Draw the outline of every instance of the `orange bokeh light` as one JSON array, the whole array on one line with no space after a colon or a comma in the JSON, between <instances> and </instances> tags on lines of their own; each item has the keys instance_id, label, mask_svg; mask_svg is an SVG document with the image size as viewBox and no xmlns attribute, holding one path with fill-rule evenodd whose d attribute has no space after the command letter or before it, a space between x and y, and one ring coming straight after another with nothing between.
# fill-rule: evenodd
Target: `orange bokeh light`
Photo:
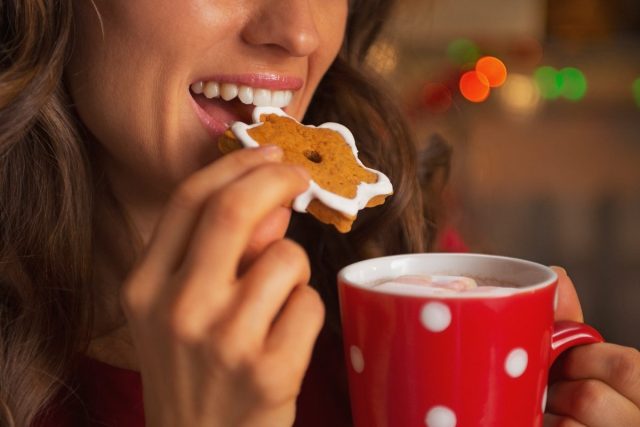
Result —
<instances>
[{"instance_id":1,"label":"orange bokeh light","mask_svg":"<svg viewBox=\"0 0 640 427\"><path fill-rule=\"evenodd\" d=\"M468 71L461 76L459 84L459 87L462 94L468 101L480 103L486 100L490 93L490 82L484 74L474 71Z\"/></svg>"},{"instance_id":2,"label":"orange bokeh light","mask_svg":"<svg viewBox=\"0 0 640 427\"><path fill-rule=\"evenodd\" d=\"M479 59L476 64L476 71L487 77L490 87L499 87L506 81L507 75L507 69L504 63L498 58L490 56L486 56Z\"/></svg>"}]
</instances>

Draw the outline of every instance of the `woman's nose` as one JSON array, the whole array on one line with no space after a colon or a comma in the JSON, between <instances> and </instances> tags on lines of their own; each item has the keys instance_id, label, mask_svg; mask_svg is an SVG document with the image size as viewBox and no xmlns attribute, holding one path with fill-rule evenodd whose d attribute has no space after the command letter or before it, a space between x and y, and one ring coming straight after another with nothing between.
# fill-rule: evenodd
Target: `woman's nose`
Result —
<instances>
[{"instance_id":1,"label":"woman's nose","mask_svg":"<svg viewBox=\"0 0 640 427\"><path fill-rule=\"evenodd\" d=\"M319 47L320 39L316 25L317 12L311 3L316 0L256 0L256 9L251 18L242 32L243 39L249 44L259 46L268 46L284 50L287 54L300 57L310 55Z\"/></svg>"}]
</instances>

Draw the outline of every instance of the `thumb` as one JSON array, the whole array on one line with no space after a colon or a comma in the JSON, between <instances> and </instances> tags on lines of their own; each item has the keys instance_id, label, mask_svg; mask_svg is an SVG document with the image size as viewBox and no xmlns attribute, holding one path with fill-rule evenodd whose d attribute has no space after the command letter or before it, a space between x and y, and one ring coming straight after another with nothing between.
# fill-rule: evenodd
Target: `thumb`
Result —
<instances>
[{"instance_id":1,"label":"thumb","mask_svg":"<svg viewBox=\"0 0 640 427\"><path fill-rule=\"evenodd\" d=\"M584 319L583 314L578 296L574 285L564 269L560 267L551 267L558 275L558 303L555 315L555 320L558 321L569 320L583 323Z\"/></svg>"}]
</instances>

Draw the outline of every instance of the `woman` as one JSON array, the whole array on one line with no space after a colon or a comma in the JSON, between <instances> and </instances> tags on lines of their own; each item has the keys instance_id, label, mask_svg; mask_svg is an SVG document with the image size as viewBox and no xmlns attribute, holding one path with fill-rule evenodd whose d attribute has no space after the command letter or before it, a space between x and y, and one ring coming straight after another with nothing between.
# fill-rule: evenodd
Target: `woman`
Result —
<instances>
[{"instance_id":1,"label":"woman","mask_svg":"<svg viewBox=\"0 0 640 427\"><path fill-rule=\"evenodd\" d=\"M15 0L1 2L0 137L2 237L0 320L2 353L0 377L3 425L127 425L142 425L142 401L147 426L284 426L349 425L333 278L338 267L358 259L379 254L432 249L435 225L424 225L412 145L399 116L359 67L392 2L381 0L234 0L173 2L169 0ZM342 237L304 216L294 216L282 206L306 188L306 172L279 162L281 153L273 147L237 152L221 158L213 142L231 120L246 120L254 103L284 103L289 114L311 123L339 120L355 132L365 162L389 174L397 192L385 206L363 214L352 233ZM559 380L549 393L549 426L640 426L639 358L636 351L607 344L576 348L557 368ZM561 314L579 317L579 307L565 275ZM115 386L116 391L91 394L103 384ZM314 283L324 302L307 283Z\"/></svg>"}]
</instances>

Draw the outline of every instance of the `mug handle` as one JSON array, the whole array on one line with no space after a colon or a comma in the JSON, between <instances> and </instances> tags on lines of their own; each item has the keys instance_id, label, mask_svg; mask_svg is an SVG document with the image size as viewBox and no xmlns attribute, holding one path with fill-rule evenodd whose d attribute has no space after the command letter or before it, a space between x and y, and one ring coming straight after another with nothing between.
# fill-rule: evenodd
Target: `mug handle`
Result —
<instances>
[{"instance_id":1,"label":"mug handle","mask_svg":"<svg viewBox=\"0 0 640 427\"><path fill-rule=\"evenodd\" d=\"M551 342L551 355L549 365L553 363L561 353L569 349L578 345L604 342L603 338L597 330L587 324L571 321L556 321L554 324Z\"/></svg>"}]
</instances>

